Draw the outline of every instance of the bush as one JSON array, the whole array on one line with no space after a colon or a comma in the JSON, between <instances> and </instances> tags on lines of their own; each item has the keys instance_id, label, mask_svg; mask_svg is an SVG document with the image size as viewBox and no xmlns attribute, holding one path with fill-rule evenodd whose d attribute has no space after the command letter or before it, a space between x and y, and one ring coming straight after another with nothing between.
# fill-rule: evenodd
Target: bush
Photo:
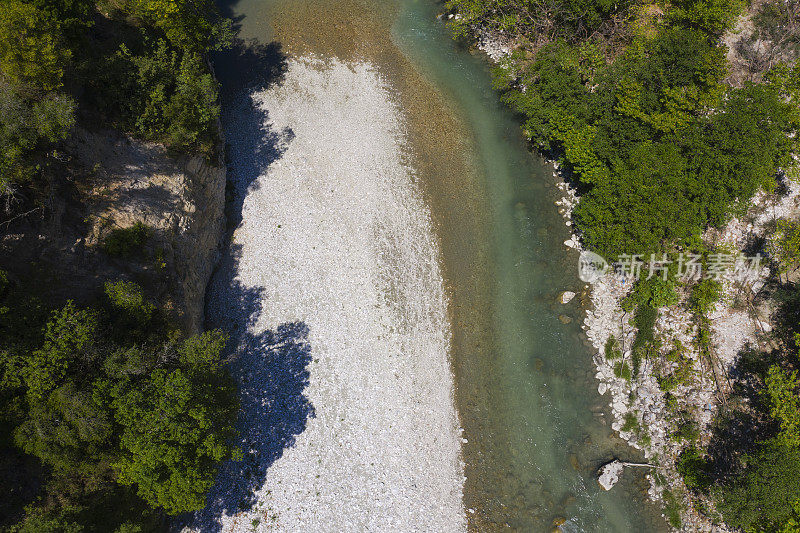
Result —
<instances>
[{"instance_id":1,"label":"bush","mask_svg":"<svg viewBox=\"0 0 800 533\"><path fill-rule=\"evenodd\" d=\"M644 349L652 344L655 339L654 334L655 328L655 324L658 314L657 310L646 304L638 306L634 316L634 323L637 328L637 333L633 345L634 351L638 349Z\"/></svg>"},{"instance_id":2,"label":"bush","mask_svg":"<svg viewBox=\"0 0 800 533\"><path fill-rule=\"evenodd\" d=\"M710 478L708 472L708 463L698 448L692 445L682 451L676 463L676 468L678 472L683 478L684 482L688 488L702 490L707 489L710 483Z\"/></svg>"},{"instance_id":3,"label":"bush","mask_svg":"<svg viewBox=\"0 0 800 533\"><path fill-rule=\"evenodd\" d=\"M612 334L607 340L605 346L605 358L610 361L616 359L621 358L623 354L622 353L619 346L619 343L615 337Z\"/></svg>"},{"instance_id":4,"label":"bush","mask_svg":"<svg viewBox=\"0 0 800 533\"><path fill-rule=\"evenodd\" d=\"M696 421L689 417L685 417L678 422L677 428L672 435L672 439L676 442L689 441L687 442L694 443L700 438L700 428Z\"/></svg>"},{"instance_id":5,"label":"bush","mask_svg":"<svg viewBox=\"0 0 800 533\"><path fill-rule=\"evenodd\" d=\"M676 529L680 529L682 526L681 514L684 509L683 503L677 495L672 491L666 488L663 492L663 498L665 506L665 514L670 525Z\"/></svg>"},{"instance_id":6,"label":"bush","mask_svg":"<svg viewBox=\"0 0 800 533\"><path fill-rule=\"evenodd\" d=\"M152 318L155 307L152 303L146 301L143 294L141 287L135 283L121 280L114 282L106 282L105 287L105 293L112 307L115 311L123 313L132 320L132 322L139 326L143 326Z\"/></svg>"},{"instance_id":7,"label":"bush","mask_svg":"<svg viewBox=\"0 0 800 533\"><path fill-rule=\"evenodd\" d=\"M623 425L619 431L625 432L629 432L638 433L641 429L641 427L635 413L627 412L625 416Z\"/></svg>"},{"instance_id":8,"label":"bush","mask_svg":"<svg viewBox=\"0 0 800 533\"><path fill-rule=\"evenodd\" d=\"M717 301L721 298L722 292L721 293L722 286L720 282L712 279L703 279L693 287L689 300L690 306L695 313L704 316L712 310Z\"/></svg>"},{"instance_id":9,"label":"bush","mask_svg":"<svg viewBox=\"0 0 800 533\"><path fill-rule=\"evenodd\" d=\"M772 438L759 445L757 450L743 459L741 471L724 481L714 492L717 508L728 525L750 531L777 531L796 517L795 504L800 497L800 485L797 481L800 477L800 449L790 446L782 439Z\"/></svg>"},{"instance_id":10,"label":"bush","mask_svg":"<svg viewBox=\"0 0 800 533\"><path fill-rule=\"evenodd\" d=\"M624 380L629 381L632 379L632 374L631 369L628 363L624 361L619 361L614 364L613 371L615 376Z\"/></svg>"},{"instance_id":11,"label":"bush","mask_svg":"<svg viewBox=\"0 0 800 533\"><path fill-rule=\"evenodd\" d=\"M777 222L776 234L771 242L772 254L781 264L781 269L785 272L793 268L800 266L800 221L793 221L782 219Z\"/></svg>"},{"instance_id":12,"label":"bush","mask_svg":"<svg viewBox=\"0 0 800 533\"><path fill-rule=\"evenodd\" d=\"M147 226L140 222L136 222L132 227L112 230L105 240L103 246L106 252L113 257L130 258L136 254L140 254L143 250L143 248L149 238L152 230Z\"/></svg>"},{"instance_id":13,"label":"bush","mask_svg":"<svg viewBox=\"0 0 800 533\"><path fill-rule=\"evenodd\" d=\"M672 391L677 387L681 385L690 385L695 374L694 363L693 359L689 358L681 347L676 347L665 356L668 361L677 363L677 368L665 375L657 376L657 381L661 389L666 392Z\"/></svg>"}]
</instances>

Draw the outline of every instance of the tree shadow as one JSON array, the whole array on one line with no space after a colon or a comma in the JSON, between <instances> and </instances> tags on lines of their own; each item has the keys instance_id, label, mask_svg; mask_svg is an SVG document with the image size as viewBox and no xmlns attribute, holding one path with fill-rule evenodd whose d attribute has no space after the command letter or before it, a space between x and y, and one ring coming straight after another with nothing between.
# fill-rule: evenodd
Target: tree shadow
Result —
<instances>
[{"instance_id":1,"label":"tree shadow","mask_svg":"<svg viewBox=\"0 0 800 533\"><path fill-rule=\"evenodd\" d=\"M239 278L242 245L232 244L225 252L209 286L206 301L208 327L221 329L230 335L228 345L229 369L238 386L240 407L237 425L239 433L237 444L245 456L239 461L229 461L221 465L215 485L209 492L206 508L182 521L194 530L216 532L222 529L221 518L250 510L257 501L256 493L264 484L268 469L304 430L308 419L315 416L314 408L304 392L310 379L308 367L311 357L307 324L298 321L284 323L270 330L258 330L257 325L266 296L264 287L245 286ZM234 48L215 57L215 68L222 82L223 111L221 120L226 139L228 243L232 240L233 230L241 224L243 203L248 195L258 187L258 180L284 153L295 136L290 129L276 130L271 126L268 111L254 104L253 94L281 82L286 68L286 59L277 43L266 45L238 41Z\"/></svg>"},{"instance_id":2,"label":"tree shadow","mask_svg":"<svg viewBox=\"0 0 800 533\"><path fill-rule=\"evenodd\" d=\"M307 325L299 321L284 323L271 330L257 331L256 325L265 297L263 287L245 287L236 277L240 247L236 246L226 258L226 264L215 278L212 293L218 301L212 302L209 318L213 327L220 327L231 335L228 345L230 361L228 367L238 386L239 409L237 445L244 454L241 460L227 462L221 466L216 483L210 492L205 509L192 518L192 528L198 531L217 532L222 530L221 518L250 510L257 501L257 492L264 484L269 467L283 455L284 450L294 445L296 437L305 430L307 419L315 417L315 410L305 393L310 377L308 366L312 358Z\"/></svg>"}]
</instances>

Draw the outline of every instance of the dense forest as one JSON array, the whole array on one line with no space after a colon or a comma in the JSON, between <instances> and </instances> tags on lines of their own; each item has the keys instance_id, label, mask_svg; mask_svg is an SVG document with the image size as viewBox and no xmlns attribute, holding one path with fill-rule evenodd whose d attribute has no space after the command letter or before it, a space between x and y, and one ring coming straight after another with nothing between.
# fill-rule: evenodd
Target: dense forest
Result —
<instances>
[{"instance_id":1,"label":"dense forest","mask_svg":"<svg viewBox=\"0 0 800 533\"><path fill-rule=\"evenodd\" d=\"M800 117L800 2L779 0L747 4L738 0L682 0L671 3L593 0L451 0L446 3L456 36L468 40L489 34L512 44L513 51L496 66L493 77L504 101L519 113L532 148L560 162L565 175L581 196L573 214L575 227L584 247L614 261L619 254L665 255L673 260L679 253L696 253L706 265L711 255L727 251L710 246L701 236L710 228L722 228L732 216L743 214L758 191L775 191L797 176L797 154ZM697 331L693 349L710 360L713 354L708 315L722 294L718 281L681 282L671 266L668 277L640 280L623 304L638 332L631 361L625 361L613 336L606 347L606 359L616 361L616 376L631 381L646 360L663 359L659 366L678 369L657 377L667 405L676 414L674 439L685 447L675 463L696 512L713 521L747 531L800 532L800 367L796 342L800 345L800 290L787 276L800 264L798 221L778 220L769 245L754 242L748 252L765 254L777 274L768 287L776 311L769 351L753 349L742 355L733 373L734 385L711 427L703 430L679 407L672 392L698 372L679 343L654 337L653 328L659 308L676 305L683 293ZM725 38L743 14L753 25L747 72L729 62ZM681 527L679 487L667 487L662 493L671 525ZM632 415L623 428L647 436Z\"/></svg>"},{"instance_id":2,"label":"dense forest","mask_svg":"<svg viewBox=\"0 0 800 533\"><path fill-rule=\"evenodd\" d=\"M4 478L0 506L0 529L19 532L76 531L126 532L164 530L167 517L203 508L219 461L239 455L232 443L237 409L233 385L224 367L225 336L217 330L188 336L174 320L175 312L149 297L147 288L129 279L101 279L74 299L64 297L68 272L59 270L58 261L36 261L0 271L0 469ZM5 233L25 231L47 239L46 223L55 205L79 206L75 185L82 179L67 162L61 143L78 127L113 130L140 140L162 143L172 152L202 153L210 157L218 150L218 88L207 62L207 53L230 45L231 23L221 18L212 2L181 0L0 0L0 190ZM149 228L141 224L112 231L95 251L120 266L144 254ZM30 222L25 218L34 211L48 215ZM2 263L15 264L10 254Z\"/></svg>"}]
</instances>

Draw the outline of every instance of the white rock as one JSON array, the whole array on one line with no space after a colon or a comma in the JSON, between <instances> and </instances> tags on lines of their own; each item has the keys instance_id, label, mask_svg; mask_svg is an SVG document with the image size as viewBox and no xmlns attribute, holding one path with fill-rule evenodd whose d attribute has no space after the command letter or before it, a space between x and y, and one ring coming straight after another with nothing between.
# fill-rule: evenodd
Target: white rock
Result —
<instances>
[{"instance_id":1,"label":"white rock","mask_svg":"<svg viewBox=\"0 0 800 533\"><path fill-rule=\"evenodd\" d=\"M611 462L601 467L598 478L598 482L603 489L607 491L611 489L619 480L619 478L625 466L619 461L615 459Z\"/></svg>"},{"instance_id":2,"label":"white rock","mask_svg":"<svg viewBox=\"0 0 800 533\"><path fill-rule=\"evenodd\" d=\"M562 304L566 304L570 302L576 295L576 293L571 291L565 291L560 294L560 295L559 299Z\"/></svg>"}]
</instances>

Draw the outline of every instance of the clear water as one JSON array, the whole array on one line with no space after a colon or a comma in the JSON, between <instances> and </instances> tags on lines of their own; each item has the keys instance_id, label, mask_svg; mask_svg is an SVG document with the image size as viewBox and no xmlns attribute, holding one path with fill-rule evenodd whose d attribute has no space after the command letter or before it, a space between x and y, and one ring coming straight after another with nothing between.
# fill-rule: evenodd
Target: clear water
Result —
<instances>
[{"instance_id":1,"label":"clear water","mask_svg":"<svg viewBox=\"0 0 800 533\"><path fill-rule=\"evenodd\" d=\"M235 0L222 8L239 21L242 37L282 41L287 52L366 58L378 64L408 113L409 133L443 251L454 333L453 366L456 374L458 406L468 442L464 448L467 479L465 501L472 530L548 531L563 520L564 531L658 531L667 529L658 511L645 502L642 472L627 471L622 482L610 492L603 492L594 480L597 468L612 457L637 458L634 452L613 436L604 403L597 393L591 356L580 328L582 310L579 297L565 307L555 301L562 290L582 291L577 275L577 257L562 244L569 234L553 202L558 198L551 169L530 154L520 134L519 122L499 102L491 86L486 62L457 47L436 17L438 5L432 0ZM230 84L232 75L221 65L223 83Z\"/></svg>"}]
</instances>

